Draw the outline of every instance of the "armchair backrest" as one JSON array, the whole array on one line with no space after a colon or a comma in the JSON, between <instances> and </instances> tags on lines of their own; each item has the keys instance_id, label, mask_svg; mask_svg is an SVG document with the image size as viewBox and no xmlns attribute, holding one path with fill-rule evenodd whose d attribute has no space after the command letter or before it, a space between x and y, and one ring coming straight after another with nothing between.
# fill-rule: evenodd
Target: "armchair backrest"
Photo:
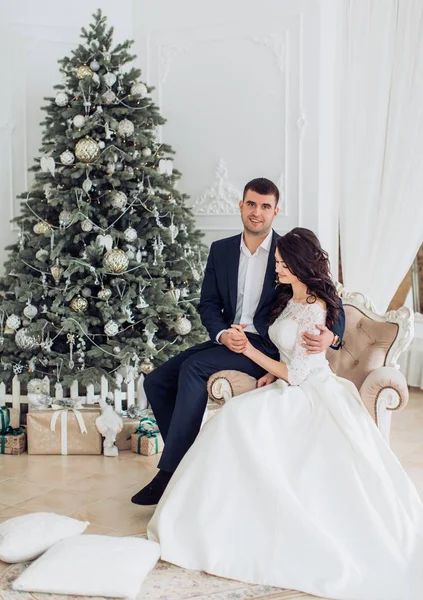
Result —
<instances>
[{"instance_id":1,"label":"armchair backrest","mask_svg":"<svg viewBox=\"0 0 423 600\"><path fill-rule=\"evenodd\" d=\"M343 301L346 320L346 325L342 348L338 351L328 350L327 357L332 369L339 376L349 379L359 389L370 372L379 367L388 366L399 368L397 362L398 357L409 345L413 337L413 314L407 307L403 307L396 311L390 311L383 315L378 314L373 304L367 297L360 293L349 293L340 285L337 290Z\"/></svg>"}]
</instances>

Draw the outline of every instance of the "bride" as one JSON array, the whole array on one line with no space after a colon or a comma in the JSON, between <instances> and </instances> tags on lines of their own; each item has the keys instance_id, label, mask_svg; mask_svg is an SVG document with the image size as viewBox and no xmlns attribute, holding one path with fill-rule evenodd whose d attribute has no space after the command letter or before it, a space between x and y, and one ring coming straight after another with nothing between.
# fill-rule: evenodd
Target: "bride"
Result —
<instances>
[{"instance_id":1,"label":"bride","mask_svg":"<svg viewBox=\"0 0 423 600\"><path fill-rule=\"evenodd\" d=\"M335 323L339 304L335 287L330 277L328 258L315 235L307 229L297 228L277 240L276 270L281 290L270 318L269 336L280 351L280 363L257 351L248 341L244 354L269 372L258 381L258 389L232 399L206 424L171 479L148 527L148 538L160 543L162 559L180 566L247 582L291 589L338 600L423 600L423 505L413 484L381 435L352 383L334 375L323 354L308 355L302 345L302 333L317 331L315 325Z\"/></svg>"}]
</instances>

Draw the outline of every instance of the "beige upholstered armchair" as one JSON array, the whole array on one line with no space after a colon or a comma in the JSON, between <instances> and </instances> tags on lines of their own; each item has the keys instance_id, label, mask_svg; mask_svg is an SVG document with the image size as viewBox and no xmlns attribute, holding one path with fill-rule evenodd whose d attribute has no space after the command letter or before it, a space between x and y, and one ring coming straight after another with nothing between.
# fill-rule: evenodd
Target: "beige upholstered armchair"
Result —
<instances>
[{"instance_id":1,"label":"beige upholstered armchair","mask_svg":"<svg viewBox=\"0 0 423 600\"><path fill-rule=\"evenodd\" d=\"M414 335L412 311L405 307L379 315L371 301L361 293L349 293L339 284L338 291L343 301L346 319L346 325L342 349L335 351L330 349L327 356L331 367L337 375L348 379L354 383L358 389L364 404L380 429L386 440L389 440L392 410L401 410L406 406L409 396L405 377L399 370L397 359L410 343ZM210 401L221 404L233 397L256 387L256 379L241 372L228 370L216 373L208 379L208 392Z\"/></svg>"}]
</instances>

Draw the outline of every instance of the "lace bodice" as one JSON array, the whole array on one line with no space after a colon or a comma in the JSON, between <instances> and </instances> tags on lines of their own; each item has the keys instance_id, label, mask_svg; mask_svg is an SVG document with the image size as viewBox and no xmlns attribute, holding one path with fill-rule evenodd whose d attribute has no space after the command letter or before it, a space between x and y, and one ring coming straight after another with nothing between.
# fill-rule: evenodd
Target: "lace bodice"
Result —
<instances>
[{"instance_id":1,"label":"lace bodice","mask_svg":"<svg viewBox=\"0 0 423 600\"><path fill-rule=\"evenodd\" d=\"M304 381L309 374L329 368L325 353L308 355L305 349L302 345L303 341L302 334L306 332L316 334L320 332L315 326L326 322L326 311L318 304L308 304L294 303L291 298L284 310L269 328L269 337L279 350L281 362L286 362L288 369L288 380L291 385L298 385Z\"/></svg>"}]
</instances>

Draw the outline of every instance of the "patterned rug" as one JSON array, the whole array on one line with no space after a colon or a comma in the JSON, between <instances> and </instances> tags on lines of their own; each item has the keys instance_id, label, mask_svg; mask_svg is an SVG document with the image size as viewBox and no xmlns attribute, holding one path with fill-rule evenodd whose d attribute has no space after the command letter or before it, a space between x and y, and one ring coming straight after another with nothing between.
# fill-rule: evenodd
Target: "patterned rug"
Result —
<instances>
[{"instance_id":1,"label":"patterned rug","mask_svg":"<svg viewBox=\"0 0 423 600\"><path fill-rule=\"evenodd\" d=\"M144 582L141 592L138 596L139 600L297 600L304 598L304 594L267 586L246 584L241 582L216 577L200 571L186 570L165 562L159 561ZM9 566L0 578L0 600L107 600L102 597L64 595L20 592L16 592L11 589L11 584L30 563L21 563Z\"/></svg>"}]
</instances>

